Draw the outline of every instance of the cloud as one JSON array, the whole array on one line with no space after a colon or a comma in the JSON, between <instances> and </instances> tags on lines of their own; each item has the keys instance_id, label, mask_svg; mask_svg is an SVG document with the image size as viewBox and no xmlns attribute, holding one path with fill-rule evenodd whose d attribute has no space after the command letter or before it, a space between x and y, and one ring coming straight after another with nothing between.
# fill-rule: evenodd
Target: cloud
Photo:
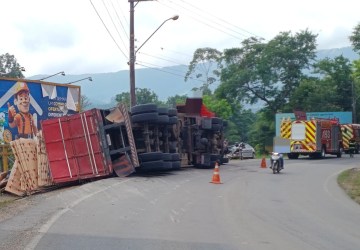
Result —
<instances>
[{"instance_id":1,"label":"cloud","mask_svg":"<svg viewBox=\"0 0 360 250\"><path fill-rule=\"evenodd\" d=\"M17 25L22 36L21 44L24 48L26 50L32 53L44 52L44 50L59 49L66 49L71 47L75 45L77 39L76 35L76 30L71 24L66 22L60 23L51 21L49 22L45 22L41 20L33 20L29 22L24 22Z\"/></svg>"}]
</instances>

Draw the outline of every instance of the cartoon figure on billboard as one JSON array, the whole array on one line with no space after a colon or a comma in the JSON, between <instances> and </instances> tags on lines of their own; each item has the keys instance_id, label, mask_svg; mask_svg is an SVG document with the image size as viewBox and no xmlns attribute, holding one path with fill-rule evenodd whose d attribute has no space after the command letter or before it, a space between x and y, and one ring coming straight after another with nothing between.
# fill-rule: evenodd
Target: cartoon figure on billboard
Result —
<instances>
[{"instance_id":1,"label":"cartoon figure on billboard","mask_svg":"<svg viewBox=\"0 0 360 250\"><path fill-rule=\"evenodd\" d=\"M30 92L28 87L25 82L17 81L14 92L14 103L18 110L17 114L15 107L8 102L8 122L10 127L13 128L17 127L18 131L16 138L33 138L37 132L37 128L33 116L29 113L30 107Z\"/></svg>"}]
</instances>

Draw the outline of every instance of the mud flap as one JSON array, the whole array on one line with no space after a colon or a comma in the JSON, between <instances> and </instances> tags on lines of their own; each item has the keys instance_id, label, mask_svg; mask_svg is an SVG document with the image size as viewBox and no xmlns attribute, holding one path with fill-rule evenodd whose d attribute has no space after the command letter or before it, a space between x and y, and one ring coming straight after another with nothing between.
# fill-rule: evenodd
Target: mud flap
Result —
<instances>
[{"instance_id":1,"label":"mud flap","mask_svg":"<svg viewBox=\"0 0 360 250\"><path fill-rule=\"evenodd\" d=\"M112 162L112 166L115 173L118 177L125 177L129 175L134 172L135 172L135 169L128 155L123 155L118 159Z\"/></svg>"}]
</instances>

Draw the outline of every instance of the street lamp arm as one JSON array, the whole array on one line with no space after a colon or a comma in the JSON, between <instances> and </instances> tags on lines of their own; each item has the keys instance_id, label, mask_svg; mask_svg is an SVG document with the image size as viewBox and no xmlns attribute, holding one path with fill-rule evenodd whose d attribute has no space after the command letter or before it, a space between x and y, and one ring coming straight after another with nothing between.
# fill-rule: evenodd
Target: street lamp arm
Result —
<instances>
[{"instance_id":1,"label":"street lamp arm","mask_svg":"<svg viewBox=\"0 0 360 250\"><path fill-rule=\"evenodd\" d=\"M172 20L177 20L179 17L179 15L176 15L172 17L167 19L164 21L163 22L150 36L146 39L144 43L142 43L142 45L135 51L135 55L141 48L141 46L142 48L144 44L157 32L167 21Z\"/></svg>"},{"instance_id":2,"label":"street lamp arm","mask_svg":"<svg viewBox=\"0 0 360 250\"><path fill-rule=\"evenodd\" d=\"M64 71L60 71L62 72L59 72L55 74L45 77L41 79L39 79L39 81L47 79L53 76L61 74L63 76L65 76L65 72Z\"/></svg>"},{"instance_id":3,"label":"street lamp arm","mask_svg":"<svg viewBox=\"0 0 360 250\"><path fill-rule=\"evenodd\" d=\"M87 78L79 79L79 80L67 83L65 84L70 84L85 80L89 79L87 80L92 81L93 81L92 78L93 77L85 77Z\"/></svg>"}]
</instances>

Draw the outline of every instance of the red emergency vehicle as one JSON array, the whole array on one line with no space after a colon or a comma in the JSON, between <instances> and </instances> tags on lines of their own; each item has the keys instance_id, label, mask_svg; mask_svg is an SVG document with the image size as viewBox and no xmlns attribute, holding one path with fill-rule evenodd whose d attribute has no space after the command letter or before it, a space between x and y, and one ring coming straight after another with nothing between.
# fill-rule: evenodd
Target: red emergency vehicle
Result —
<instances>
[{"instance_id":1,"label":"red emergency vehicle","mask_svg":"<svg viewBox=\"0 0 360 250\"><path fill-rule=\"evenodd\" d=\"M341 127L343 139L344 152L347 153L349 152L349 143L352 142L354 143L355 147L355 153L357 154L359 153L360 145L360 124L342 124Z\"/></svg>"},{"instance_id":2,"label":"red emergency vehicle","mask_svg":"<svg viewBox=\"0 0 360 250\"><path fill-rule=\"evenodd\" d=\"M290 140L290 153L288 153L288 159L297 159L301 155L307 155L313 158L324 158L326 154L336 155L337 157L341 157L343 152L343 142L341 130L341 126L338 119L328 119L315 118L308 120L297 120L290 122L283 122L281 126L281 131L287 131L286 136L281 136Z\"/></svg>"}]
</instances>

